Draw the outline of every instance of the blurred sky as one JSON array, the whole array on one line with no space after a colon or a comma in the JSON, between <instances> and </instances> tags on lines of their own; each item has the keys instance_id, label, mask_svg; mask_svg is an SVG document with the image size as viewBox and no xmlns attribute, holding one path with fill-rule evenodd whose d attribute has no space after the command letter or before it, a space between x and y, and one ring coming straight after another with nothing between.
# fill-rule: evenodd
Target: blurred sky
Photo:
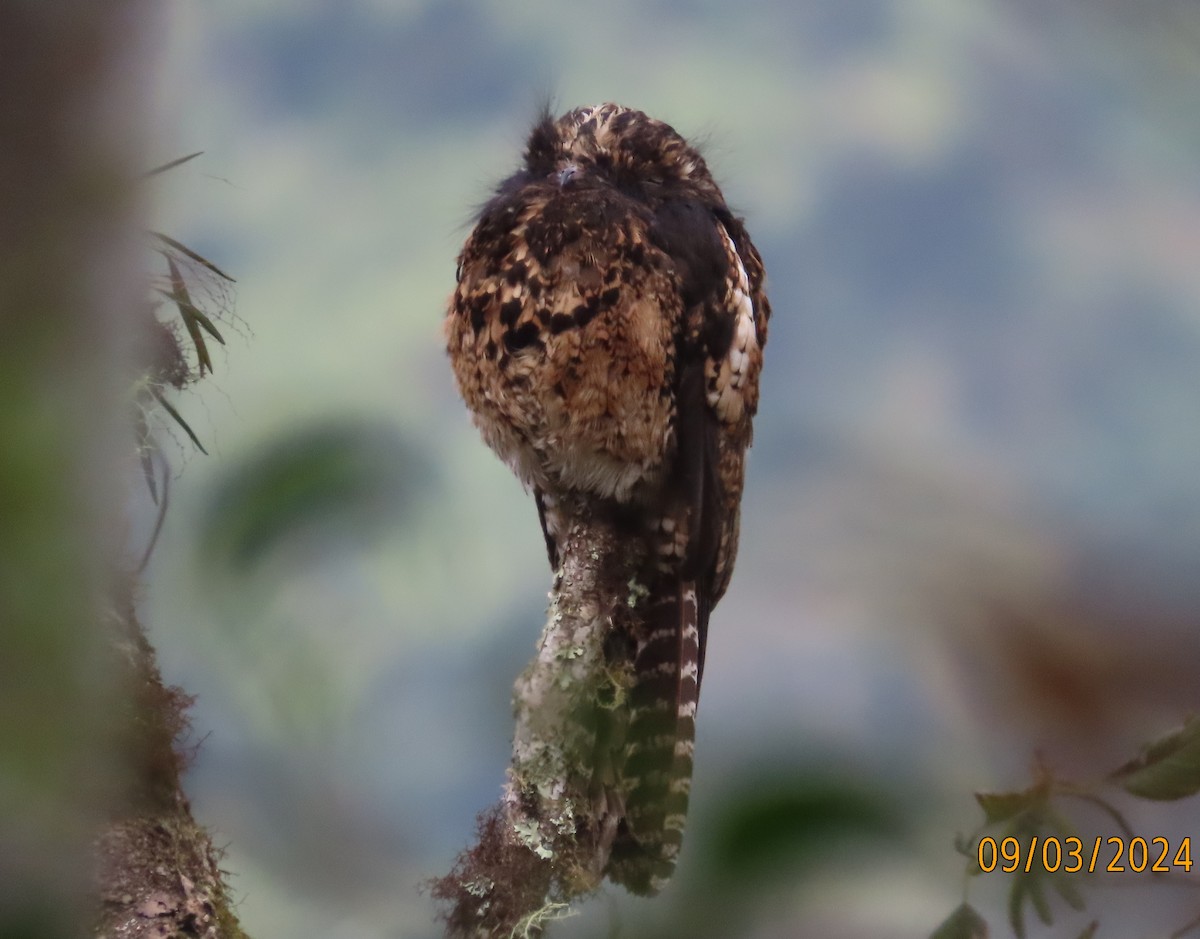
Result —
<instances>
[{"instance_id":1,"label":"blurred sky","mask_svg":"<svg viewBox=\"0 0 1200 939\"><path fill-rule=\"evenodd\" d=\"M431 905L415 884L444 872L499 789L508 755L510 683L534 649L550 577L532 502L479 440L453 387L440 322L473 211L517 161L526 129L547 97L560 109L608 100L641 108L695 138L765 257L773 311L736 578L713 620L699 736L692 837L728 780L781 767L838 767L875 785L923 793L921 832L893 864L866 864L777 912L781 935L924 935L957 903L962 884L952 836L978 823L972 790L1023 785L1035 746L1094 771L1198 702L1148 694L1161 659L1150 656L1119 721L1089 698L1125 663L1130 634L1148 650L1173 650L1200 553L1200 120L1200 27L1186 6L980 0L612 3L210 0L170 4L161 35L154 164L200 149L205 155L155 180L154 225L208 256L239 280L215 377L180 403L212 456L167 444L177 476L143 611L169 679L196 693L195 730L206 738L189 781L199 815L224 844L252 935L432 936ZM229 492L273 455L333 439L364 450L385 495L336 525L338 512L277 527L263 549L231 551ZM1081 687L1062 683L1088 650Z\"/></svg>"}]
</instances>

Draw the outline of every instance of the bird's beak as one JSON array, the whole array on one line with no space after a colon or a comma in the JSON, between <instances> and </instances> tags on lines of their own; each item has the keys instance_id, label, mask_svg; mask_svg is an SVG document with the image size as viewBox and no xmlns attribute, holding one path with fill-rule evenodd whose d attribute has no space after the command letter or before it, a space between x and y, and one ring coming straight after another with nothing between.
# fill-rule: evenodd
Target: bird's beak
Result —
<instances>
[{"instance_id":1,"label":"bird's beak","mask_svg":"<svg viewBox=\"0 0 1200 939\"><path fill-rule=\"evenodd\" d=\"M565 187L582 171L576 163L572 162L565 165L553 175L560 187Z\"/></svg>"}]
</instances>

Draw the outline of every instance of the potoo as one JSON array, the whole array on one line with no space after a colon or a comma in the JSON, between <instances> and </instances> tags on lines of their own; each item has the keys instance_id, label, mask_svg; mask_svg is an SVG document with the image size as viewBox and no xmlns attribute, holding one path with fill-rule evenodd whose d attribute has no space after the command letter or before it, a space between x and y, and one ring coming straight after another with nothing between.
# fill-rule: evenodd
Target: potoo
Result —
<instances>
[{"instance_id":1,"label":"potoo","mask_svg":"<svg viewBox=\"0 0 1200 939\"><path fill-rule=\"evenodd\" d=\"M606 645L631 674L621 735L613 737L608 797L618 808L611 855L603 872L638 893L654 893L668 880L681 843L691 781L695 720L710 614L729 584L736 554L746 452L751 440L769 312L761 260L740 219L729 210L701 155L671 127L638 111L608 103L542 118L531 131L520 168L498 185L458 258L457 286L445 322L449 353L458 386L484 439L534 494L552 569L558 566L569 521L564 505L580 501L619 520L630 550L642 559L639 590L629 595L636 626Z\"/></svg>"}]
</instances>

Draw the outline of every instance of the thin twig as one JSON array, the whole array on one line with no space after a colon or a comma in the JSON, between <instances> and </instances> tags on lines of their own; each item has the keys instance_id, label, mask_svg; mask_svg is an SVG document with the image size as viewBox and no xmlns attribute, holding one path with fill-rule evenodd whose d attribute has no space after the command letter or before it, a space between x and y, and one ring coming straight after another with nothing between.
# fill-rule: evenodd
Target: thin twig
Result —
<instances>
[{"instance_id":1,"label":"thin twig","mask_svg":"<svg viewBox=\"0 0 1200 939\"><path fill-rule=\"evenodd\" d=\"M191 160L201 155L205 151L198 151L191 154L169 161L146 172L142 177L147 179L167 171Z\"/></svg>"},{"instance_id":2,"label":"thin twig","mask_svg":"<svg viewBox=\"0 0 1200 939\"><path fill-rule=\"evenodd\" d=\"M165 458L156 448L153 452L158 454L163 467L162 497L158 504L158 512L154 529L145 549L139 564L135 573L140 574L145 571L162 529L169 502L170 468Z\"/></svg>"}]
</instances>

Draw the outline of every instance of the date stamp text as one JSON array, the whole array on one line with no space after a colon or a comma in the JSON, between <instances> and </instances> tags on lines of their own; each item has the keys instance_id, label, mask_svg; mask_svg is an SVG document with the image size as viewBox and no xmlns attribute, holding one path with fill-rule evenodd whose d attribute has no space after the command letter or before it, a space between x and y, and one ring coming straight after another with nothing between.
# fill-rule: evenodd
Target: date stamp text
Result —
<instances>
[{"instance_id":1,"label":"date stamp text","mask_svg":"<svg viewBox=\"0 0 1200 939\"><path fill-rule=\"evenodd\" d=\"M1081 871L1096 872L1168 873L1174 871L1190 872L1192 865L1190 837L1184 837L1174 844L1166 837L1096 837L1090 841L1074 837L1060 838L1056 836L1041 838L1035 835L1027 843L1011 836L999 839L987 835L978 842L976 860L984 874L999 870L1009 874L1019 870L1028 873L1035 871L1076 873Z\"/></svg>"}]
</instances>

